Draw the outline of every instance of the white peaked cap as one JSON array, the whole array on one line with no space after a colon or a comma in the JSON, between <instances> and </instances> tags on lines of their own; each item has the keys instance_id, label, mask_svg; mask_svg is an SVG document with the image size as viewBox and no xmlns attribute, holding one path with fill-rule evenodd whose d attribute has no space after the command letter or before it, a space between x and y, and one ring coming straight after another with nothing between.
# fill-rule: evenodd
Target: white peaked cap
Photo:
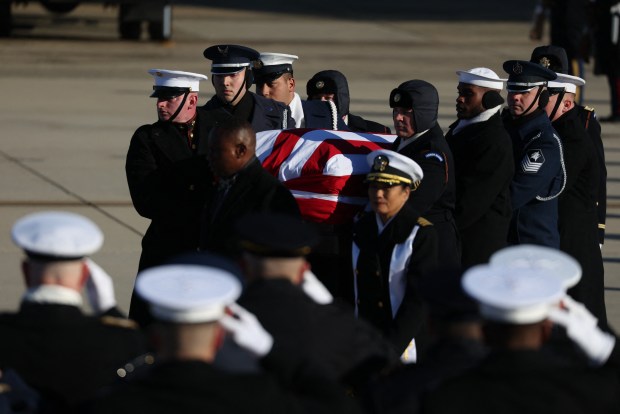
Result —
<instances>
[{"instance_id":1,"label":"white peaked cap","mask_svg":"<svg viewBox=\"0 0 620 414\"><path fill-rule=\"evenodd\" d=\"M473 69L456 71L456 73L459 77L459 82L479 86L498 90L502 90L503 86L507 79L501 79L493 70L482 67L478 67Z\"/></svg>"},{"instance_id":2,"label":"white peaked cap","mask_svg":"<svg viewBox=\"0 0 620 414\"><path fill-rule=\"evenodd\" d=\"M202 74L172 70L158 69L151 69L147 72L154 77L154 87L188 88L193 92L199 92L199 85L200 81L208 80L207 76Z\"/></svg>"},{"instance_id":3,"label":"white peaked cap","mask_svg":"<svg viewBox=\"0 0 620 414\"><path fill-rule=\"evenodd\" d=\"M263 64L263 66L273 66L278 65L293 64L295 60L298 60L298 56L294 55L278 53L266 52L260 54L260 60Z\"/></svg>"},{"instance_id":4,"label":"white peaked cap","mask_svg":"<svg viewBox=\"0 0 620 414\"><path fill-rule=\"evenodd\" d=\"M55 211L45 211L31 214L21 218L14 225L12 229L12 238L15 244L27 252L59 259L70 259L79 258L93 254L101 248L104 238L103 234L97 225L88 218L74 213Z\"/></svg>"},{"instance_id":5,"label":"white peaked cap","mask_svg":"<svg viewBox=\"0 0 620 414\"><path fill-rule=\"evenodd\" d=\"M523 244L507 247L498 251L491 256L489 263L491 266L538 271L543 271L547 274L551 275L560 279L565 289L575 286L581 278L582 274L582 269L579 263L571 256L559 250L548 247L536 245Z\"/></svg>"},{"instance_id":6,"label":"white peaked cap","mask_svg":"<svg viewBox=\"0 0 620 414\"><path fill-rule=\"evenodd\" d=\"M232 273L213 267L198 265L165 265L148 269L140 273L136 282L136 290L139 295L150 304L151 313L156 319L177 323L203 323L217 321L224 315L226 307L235 301L241 293L241 283Z\"/></svg>"},{"instance_id":7,"label":"white peaked cap","mask_svg":"<svg viewBox=\"0 0 620 414\"><path fill-rule=\"evenodd\" d=\"M480 313L485 319L512 324L528 324L542 321L547 318L551 309L556 306L565 294L561 280L545 272L526 269L505 268L496 266L484 265L478 265L467 270L463 276L462 285L465 292L479 303Z\"/></svg>"},{"instance_id":8,"label":"white peaked cap","mask_svg":"<svg viewBox=\"0 0 620 414\"><path fill-rule=\"evenodd\" d=\"M585 80L579 77L566 74L557 73L557 78L553 81L548 81L548 88L564 88L565 91L569 93L576 93L577 87L585 85Z\"/></svg>"}]
</instances>

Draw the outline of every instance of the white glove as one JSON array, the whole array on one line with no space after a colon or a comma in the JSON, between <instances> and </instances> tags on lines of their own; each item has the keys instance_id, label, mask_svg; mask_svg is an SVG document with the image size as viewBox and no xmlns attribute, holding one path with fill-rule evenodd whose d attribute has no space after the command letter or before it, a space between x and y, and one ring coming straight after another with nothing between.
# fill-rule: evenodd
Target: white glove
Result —
<instances>
[{"instance_id":1,"label":"white glove","mask_svg":"<svg viewBox=\"0 0 620 414\"><path fill-rule=\"evenodd\" d=\"M261 325L256 316L237 304L234 303L228 306L228 309L233 312L233 316L226 314L219 320L224 329L231 333L232 337L237 344L254 354L260 357L266 356L272 348L273 344L273 338Z\"/></svg>"},{"instance_id":2,"label":"white glove","mask_svg":"<svg viewBox=\"0 0 620 414\"><path fill-rule=\"evenodd\" d=\"M309 269L304 272L303 279L302 288L305 293L318 304L328 304L333 301L333 297L326 287L321 283L318 279Z\"/></svg>"},{"instance_id":3,"label":"white glove","mask_svg":"<svg viewBox=\"0 0 620 414\"><path fill-rule=\"evenodd\" d=\"M90 275L86 284L86 294L89 302L94 312L100 314L111 309L117 305L114 292L113 282L110 276L98 265L89 258L85 260L88 267Z\"/></svg>"},{"instance_id":4,"label":"white glove","mask_svg":"<svg viewBox=\"0 0 620 414\"><path fill-rule=\"evenodd\" d=\"M554 308L549 315L549 319L555 323L562 326L566 329L567 336L576 343L595 364L600 365L604 364L609 357L615 345L616 339L614 336L601 330L597 325L597 319L580 303L575 301L567 296L562 301L565 308Z\"/></svg>"}]
</instances>

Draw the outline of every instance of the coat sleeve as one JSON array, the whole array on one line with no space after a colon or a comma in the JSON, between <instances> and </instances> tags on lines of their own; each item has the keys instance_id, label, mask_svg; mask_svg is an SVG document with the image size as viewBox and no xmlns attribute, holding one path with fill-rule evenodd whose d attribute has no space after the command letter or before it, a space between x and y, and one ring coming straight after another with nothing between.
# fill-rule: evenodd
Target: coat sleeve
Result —
<instances>
[{"instance_id":1,"label":"coat sleeve","mask_svg":"<svg viewBox=\"0 0 620 414\"><path fill-rule=\"evenodd\" d=\"M586 123L588 135L592 140L595 149L599 170L599 182L597 196L597 205L598 227L599 243L603 245L605 236L606 211L607 201L607 173L604 150L601 133L601 127L594 112L595 111L589 111L589 115Z\"/></svg>"},{"instance_id":2,"label":"coat sleeve","mask_svg":"<svg viewBox=\"0 0 620 414\"><path fill-rule=\"evenodd\" d=\"M407 272L407 286L405 295L392 324L389 335L389 339L395 346L400 355L405 350L412 338L415 338L423 334L423 328L426 318L426 309L417 288L417 282L420 277L437 266L438 248L438 240L436 231L431 225L420 227L413 243L413 249Z\"/></svg>"},{"instance_id":3,"label":"coat sleeve","mask_svg":"<svg viewBox=\"0 0 620 414\"><path fill-rule=\"evenodd\" d=\"M422 215L426 214L437 200L441 197L446 188L448 180L448 164L446 154L435 150L430 150L417 155L411 158L422 167L424 177L419 186L411 195L408 201L411 207Z\"/></svg>"}]
</instances>

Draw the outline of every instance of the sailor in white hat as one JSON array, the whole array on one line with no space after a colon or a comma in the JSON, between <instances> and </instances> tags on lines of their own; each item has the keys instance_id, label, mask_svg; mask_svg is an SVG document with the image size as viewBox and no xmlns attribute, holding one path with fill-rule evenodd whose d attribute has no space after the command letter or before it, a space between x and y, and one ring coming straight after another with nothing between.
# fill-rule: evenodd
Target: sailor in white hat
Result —
<instances>
[{"instance_id":1,"label":"sailor in white hat","mask_svg":"<svg viewBox=\"0 0 620 414\"><path fill-rule=\"evenodd\" d=\"M585 85L585 80L579 77L561 73L557 73L557 79L548 82L547 88L549 92L549 102L546 107L546 111L552 122L553 122L572 109L576 106L575 98L577 92L577 88Z\"/></svg>"},{"instance_id":2,"label":"sailor in white hat","mask_svg":"<svg viewBox=\"0 0 620 414\"><path fill-rule=\"evenodd\" d=\"M511 215L509 188L510 182L514 174L514 162L512 158L512 144L509 136L503 125L500 112L504 100L500 94L504 87L506 80L499 77L493 70L483 67L477 67L467 70L457 70L458 79L456 105L457 120L453 123L445 137L454 159L454 174L457 187L454 214L455 222L460 234L461 264L464 268L487 262L491 253L504 246Z\"/></svg>"},{"instance_id":3,"label":"sailor in white hat","mask_svg":"<svg viewBox=\"0 0 620 414\"><path fill-rule=\"evenodd\" d=\"M333 102L311 101L302 101L296 90L296 82L293 71L293 64L299 56L280 53L265 52L260 54L261 66L255 70L256 93L261 96L281 102L290 107L292 117L295 122L295 128L338 129L347 129L346 125L338 115L336 106Z\"/></svg>"},{"instance_id":4,"label":"sailor in white hat","mask_svg":"<svg viewBox=\"0 0 620 414\"><path fill-rule=\"evenodd\" d=\"M12 228L12 240L25 252L22 268L27 287L18 312L0 314L0 365L13 367L29 384L53 394L59 405L56 409L62 412L73 412L76 405L94 396L100 389L114 381L116 368L146 352L141 334L134 323L121 316L117 308L111 278L88 257L101 249L104 237L98 226L88 218L74 213L55 211L45 211L30 214L18 220ZM96 315L86 315L82 309L82 292L86 286L87 297Z\"/></svg>"},{"instance_id":5,"label":"sailor in white hat","mask_svg":"<svg viewBox=\"0 0 620 414\"><path fill-rule=\"evenodd\" d=\"M424 341L422 325L424 319L422 304L417 296L415 284L416 278L437 264L437 235L431 223L419 215L408 202L409 197L413 197L424 175L421 167L409 157L390 150L376 150L366 156L371 171L366 176L371 211L354 224L352 252L353 256L355 311L357 316L368 321L385 334L405 361L416 362L417 343Z\"/></svg>"}]
</instances>

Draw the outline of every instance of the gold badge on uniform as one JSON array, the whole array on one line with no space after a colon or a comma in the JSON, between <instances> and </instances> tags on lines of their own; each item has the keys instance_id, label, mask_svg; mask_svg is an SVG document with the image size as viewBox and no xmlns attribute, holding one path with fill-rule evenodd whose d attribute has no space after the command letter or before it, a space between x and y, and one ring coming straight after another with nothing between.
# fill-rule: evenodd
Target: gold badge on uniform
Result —
<instances>
[{"instance_id":1,"label":"gold badge on uniform","mask_svg":"<svg viewBox=\"0 0 620 414\"><path fill-rule=\"evenodd\" d=\"M379 155L374 159L373 166L373 170L382 172L385 171L386 167L388 166L389 162L388 158L383 155Z\"/></svg>"},{"instance_id":2,"label":"gold badge on uniform","mask_svg":"<svg viewBox=\"0 0 620 414\"><path fill-rule=\"evenodd\" d=\"M514 74L516 74L518 75L522 73L523 69L522 65L517 62L518 63L515 63L512 69Z\"/></svg>"},{"instance_id":3,"label":"gold badge on uniform","mask_svg":"<svg viewBox=\"0 0 620 414\"><path fill-rule=\"evenodd\" d=\"M317 81L315 85L317 89L322 89L325 85L323 81Z\"/></svg>"},{"instance_id":4,"label":"gold badge on uniform","mask_svg":"<svg viewBox=\"0 0 620 414\"><path fill-rule=\"evenodd\" d=\"M539 62L542 66L546 68L550 68L551 62L547 57L542 57L539 61Z\"/></svg>"}]
</instances>

